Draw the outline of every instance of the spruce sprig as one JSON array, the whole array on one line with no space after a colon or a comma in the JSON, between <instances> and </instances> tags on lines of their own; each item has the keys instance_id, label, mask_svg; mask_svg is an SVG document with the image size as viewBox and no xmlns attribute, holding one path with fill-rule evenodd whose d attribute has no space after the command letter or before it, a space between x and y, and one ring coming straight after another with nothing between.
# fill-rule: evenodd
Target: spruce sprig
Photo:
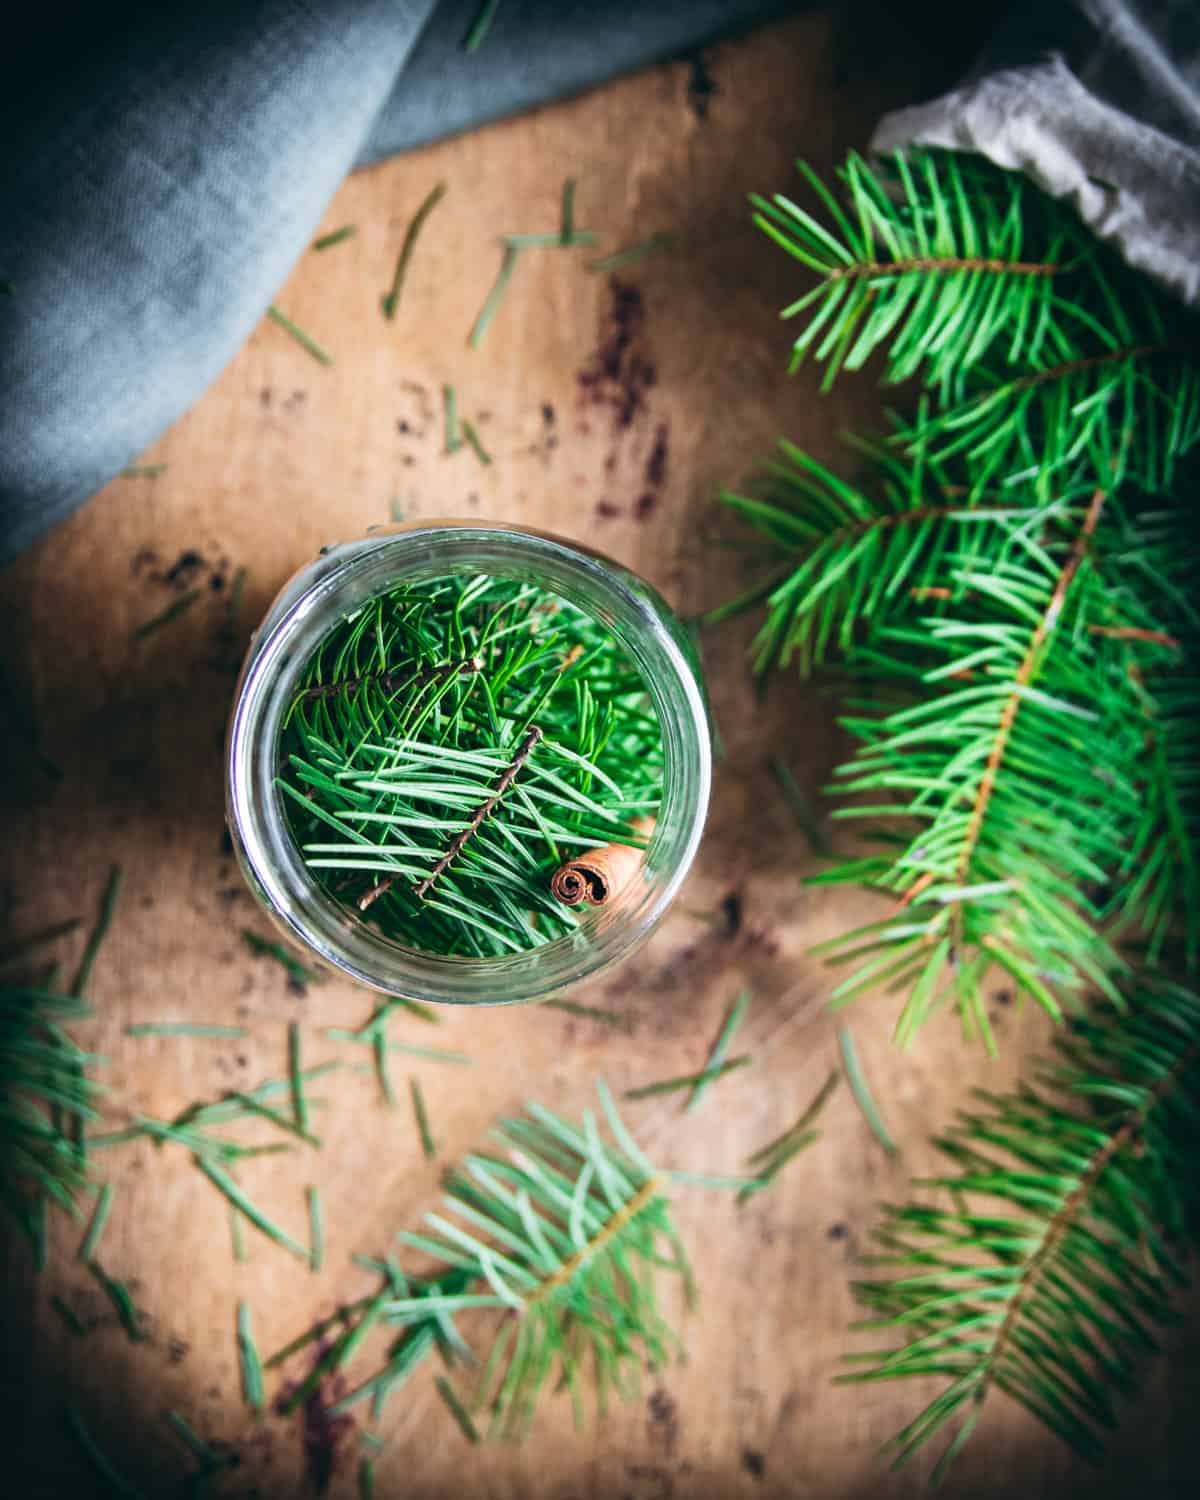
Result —
<instances>
[{"instance_id":1,"label":"spruce sprig","mask_svg":"<svg viewBox=\"0 0 1200 1500\"><path fill-rule=\"evenodd\" d=\"M827 390L842 369L859 369L877 348L886 347L885 382L899 383L916 377L937 394L938 412L928 425L901 428L894 441L944 460L961 453L973 487L1033 483L1045 499L1058 479L1084 465L1087 483L1110 487L1126 479L1154 492L1170 485L1176 460L1200 439L1200 373L1191 355L1198 331L1169 298L1091 239L1069 208L1029 188L1022 178L974 157L914 147L891 156L876 171L853 153L839 171L845 206L805 163L797 164L824 210L820 218L783 196L753 199L757 224L820 280L785 309L784 317L808 315L793 345L792 369L810 356L826 365L822 386Z\"/></svg>"},{"instance_id":2,"label":"spruce sprig","mask_svg":"<svg viewBox=\"0 0 1200 1500\"><path fill-rule=\"evenodd\" d=\"M842 1378L857 1381L923 1376L945 1377L946 1388L890 1444L900 1464L924 1444L956 1426L934 1474L939 1478L967 1441L992 1390L1005 1391L1087 1458L1096 1459L1117 1417L1117 1398L1135 1390L1139 1364L1157 1348L1155 1329L1171 1320L1171 1300L1185 1282L1184 1248L1198 1227L1195 1155L1200 1146L1200 995L1167 983L1143 982L1130 994L1124 1013L1100 1012L1073 1024L1034 1083L1004 1097L984 1094L937 1143L953 1168L917 1186L950 1197L952 1208L928 1201L889 1208L876 1238L883 1251L869 1262L887 1275L856 1287L871 1315L859 1329L900 1334L900 1347L849 1356L864 1368Z\"/></svg>"},{"instance_id":3,"label":"spruce sprig","mask_svg":"<svg viewBox=\"0 0 1200 1500\"><path fill-rule=\"evenodd\" d=\"M972 1031L991 1044L981 984L995 964L1057 1019L1064 999L1097 988L1119 1003L1117 936L1142 930L1158 949L1176 931L1192 963L1200 949L1200 883L1192 850L1200 824L1200 745L1194 725L1196 613L1197 550L1174 505L1122 500L1102 490L1065 495L1052 503L965 493L945 467L867 449L872 466L860 485L842 480L793 448L769 470L765 498L727 498L765 534L783 563L767 586L766 617L752 648L757 669L794 662L807 673L838 652L855 683L842 722L860 746L837 773L838 818L870 821L879 852L840 862L817 880L870 885L893 899L892 913L825 946L855 969L832 995L840 1003L881 982L908 993L897 1036L905 1042L943 1001L954 1000Z\"/></svg>"},{"instance_id":4,"label":"spruce sprig","mask_svg":"<svg viewBox=\"0 0 1200 1500\"><path fill-rule=\"evenodd\" d=\"M611 843L645 844L632 823L659 805L663 760L660 733L639 674L602 625L559 598L528 584L465 574L397 590L373 601L332 632L315 656L289 716L281 784L297 840L309 865L328 888L399 942L429 951L483 957L535 947L571 931L578 919L549 892L552 872L575 851Z\"/></svg>"},{"instance_id":5,"label":"spruce sprig","mask_svg":"<svg viewBox=\"0 0 1200 1500\"><path fill-rule=\"evenodd\" d=\"M665 1178L645 1157L622 1122L607 1090L600 1084L601 1105L614 1141L604 1139L590 1111L577 1126L533 1103L524 1117L504 1120L494 1133L508 1157L470 1154L447 1180L446 1214L427 1214L428 1233L400 1235L402 1240L450 1265L471 1287L464 1292L396 1298L384 1308L384 1318L394 1323L426 1323L432 1311L452 1316L469 1308L489 1308L509 1315L498 1328L475 1389L470 1409L488 1414L491 1435L519 1437L527 1431L540 1398L550 1385L568 1389L579 1425L584 1421L583 1378L589 1371L601 1413L610 1391L628 1399L636 1394L642 1367L660 1365L681 1345L659 1310L656 1276L661 1269L680 1273L690 1299L692 1276L671 1218Z\"/></svg>"}]
</instances>

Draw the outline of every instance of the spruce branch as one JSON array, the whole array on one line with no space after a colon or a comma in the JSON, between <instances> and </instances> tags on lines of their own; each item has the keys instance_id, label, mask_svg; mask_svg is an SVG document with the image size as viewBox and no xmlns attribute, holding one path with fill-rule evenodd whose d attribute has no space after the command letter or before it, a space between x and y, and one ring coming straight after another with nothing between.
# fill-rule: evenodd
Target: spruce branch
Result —
<instances>
[{"instance_id":1,"label":"spruce branch","mask_svg":"<svg viewBox=\"0 0 1200 1500\"><path fill-rule=\"evenodd\" d=\"M1080 234L1069 216L1047 209L1031 216L1022 179L956 153L914 149L897 155L878 171L853 152L838 173L847 198L847 209L804 161L796 165L824 209L825 223L781 194L770 200L752 196L755 224L822 280L783 311L786 319L815 308L793 345L792 370L810 354L827 365L822 387L829 388L840 369L859 369L879 346L888 345L887 380L898 383L922 372L928 384L952 384L989 351L1003 346L1008 364L1034 356L1042 345L1054 284L1074 255Z\"/></svg>"},{"instance_id":2,"label":"spruce branch","mask_svg":"<svg viewBox=\"0 0 1200 1500\"><path fill-rule=\"evenodd\" d=\"M1119 939L1140 931L1158 952L1173 936L1192 964L1200 950L1200 875L1193 851L1200 824L1200 738L1195 730L1197 617L1195 584L1200 557L1182 506L1071 489L1047 502L1029 491L971 493L953 464L861 446L868 462L858 483L843 480L786 444L759 498L724 497L761 532L782 562L765 587L765 619L751 647L757 670L794 661L807 673L839 653L855 683L843 722L860 746L835 777L840 819L870 820L879 853L841 861L817 880L866 884L893 897L890 914L825 946L836 962L855 965L831 997L837 1005L878 983L908 994L896 1033L906 1043L934 1010L952 1000L970 1032L992 1045L981 986L996 965L1056 1018L1091 989L1118 1003Z\"/></svg>"},{"instance_id":3,"label":"spruce branch","mask_svg":"<svg viewBox=\"0 0 1200 1500\"><path fill-rule=\"evenodd\" d=\"M895 439L911 451L919 442L939 457L964 456L974 488L1035 482L1044 498L1054 482L1083 465L1086 483L1110 487L1127 479L1154 493L1170 486L1176 460L1200 439L1200 377L1194 359L1195 329L1169 335L1188 316L1087 234L1068 208L1045 196L1019 175L953 152L914 148L888 158L877 171L852 154L839 172L847 207L804 162L797 164L823 208L823 221L785 197L754 200L756 224L821 279L784 310L783 316L809 315L793 346L792 369L810 355L826 365L822 388L827 390L841 369L859 369L877 348L886 347L886 383L918 378L938 395L938 411L930 423L902 430Z\"/></svg>"},{"instance_id":4,"label":"spruce branch","mask_svg":"<svg viewBox=\"0 0 1200 1500\"><path fill-rule=\"evenodd\" d=\"M582 1373L591 1367L601 1411L611 1390L629 1399L636 1389L643 1364L660 1365L680 1344L660 1313L655 1277L662 1268L680 1273L690 1297L690 1272L670 1216L664 1175L651 1166L621 1122L608 1091L600 1084L601 1102L614 1141L604 1140L590 1111L578 1127L538 1105L529 1105L526 1117L504 1120L494 1134L509 1156L469 1155L446 1181L446 1214L428 1214L429 1233L400 1235L401 1240L446 1262L468 1285L464 1292L396 1298L384 1307L384 1319L401 1324L482 1308L505 1313L477 1383L470 1409L489 1414L492 1436L521 1436L527 1431L540 1397L552 1382L568 1388L579 1424L583 1421Z\"/></svg>"},{"instance_id":5,"label":"spruce branch","mask_svg":"<svg viewBox=\"0 0 1200 1500\"><path fill-rule=\"evenodd\" d=\"M89 1185L85 1146L71 1125L96 1119L100 1086L86 1071L101 1060L81 1049L62 1028L61 1022L84 1017L90 1012L83 1000L24 987L0 988L0 1207L37 1252L41 1243L40 1214L50 1200L78 1219L77 1195Z\"/></svg>"},{"instance_id":6,"label":"spruce branch","mask_svg":"<svg viewBox=\"0 0 1200 1500\"><path fill-rule=\"evenodd\" d=\"M1096 1459L1117 1415L1112 1393L1132 1392L1141 1360L1156 1349L1153 1328L1169 1320L1172 1297L1185 1280L1180 1251L1197 1228L1193 1160L1200 1141L1200 996L1176 986L1144 979L1130 995L1125 1013L1102 1012L1073 1024L1033 1082L1006 1097L987 1095L937 1143L955 1169L918 1185L951 1195L953 1209L918 1202L889 1209L876 1238L884 1253L871 1261L893 1274L856 1288L872 1316L859 1328L900 1332L907 1341L897 1348L850 1356L867 1367L843 1379L862 1381L928 1375L949 1377L947 1389L892 1441L898 1464L957 1420L959 1426L938 1467L939 1476L961 1449L993 1388L1011 1395L1085 1457Z\"/></svg>"},{"instance_id":7,"label":"spruce branch","mask_svg":"<svg viewBox=\"0 0 1200 1500\"><path fill-rule=\"evenodd\" d=\"M612 1390L627 1398L635 1393L643 1366L660 1364L680 1345L659 1310L656 1278L663 1269L681 1274L689 1302L692 1296L691 1273L670 1217L665 1174L654 1169L636 1146L602 1083L601 1103L612 1139L605 1138L590 1111L578 1126L535 1104L492 1132L506 1154L470 1154L446 1178L445 1212L427 1214L427 1233L403 1233L397 1238L440 1263L420 1280L407 1277L394 1260L355 1259L384 1278L378 1290L351 1303L289 1343L264 1363L269 1371L315 1342L324 1345L323 1354L285 1402L288 1411L301 1404L327 1374L345 1369L377 1322L399 1329L383 1364L331 1407L335 1416L371 1397L378 1418L387 1399L437 1347L452 1367L479 1364L455 1323L459 1314L489 1310L502 1313L465 1414L486 1414L491 1436L522 1436L548 1387L569 1390L578 1423L584 1418L582 1377L590 1373L600 1410Z\"/></svg>"},{"instance_id":8,"label":"spruce branch","mask_svg":"<svg viewBox=\"0 0 1200 1500\"><path fill-rule=\"evenodd\" d=\"M946 555L962 548L987 524L1029 516L1032 505L1018 496L969 495L958 470L925 459L918 449L911 459L866 443L857 444L868 463L860 484L846 481L787 441L780 441L778 458L763 468L758 496L722 491L722 501L761 532L780 561L765 582L705 617L712 624L755 603L764 603L767 617L750 647L755 672L796 664L804 676L823 664L833 650L847 654L866 629L907 611L909 599L952 598L955 592L944 584Z\"/></svg>"}]
</instances>

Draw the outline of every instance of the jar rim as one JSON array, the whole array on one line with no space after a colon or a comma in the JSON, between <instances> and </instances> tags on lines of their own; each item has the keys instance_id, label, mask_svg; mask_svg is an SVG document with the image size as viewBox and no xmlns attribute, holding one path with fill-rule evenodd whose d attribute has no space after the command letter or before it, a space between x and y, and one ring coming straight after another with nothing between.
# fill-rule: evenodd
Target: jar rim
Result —
<instances>
[{"instance_id":1,"label":"jar rim","mask_svg":"<svg viewBox=\"0 0 1200 1500\"><path fill-rule=\"evenodd\" d=\"M358 982L388 994L447 1004L529 1003L592 979L629 955L661 920L690 868L702 834L711 786L711 752L707 708L688 641L664 600L637 574L587 548L546 533L499 523L437 521L382 527L359 541L327 549L283 589L253 640L239 683L228 736L227 817L243 873L282 931ZM664 753L663 792L657 822L643 858L643 877L609 906L587 909L574 932L531 950L480 959L427 953L395 943L347 911L317 883L291 833L277 780L278 745L285 715L314 652L336 622L392 587L459 571L533 580L600 619L638 667L659 721Z\"/></svg>"}]
</instances>

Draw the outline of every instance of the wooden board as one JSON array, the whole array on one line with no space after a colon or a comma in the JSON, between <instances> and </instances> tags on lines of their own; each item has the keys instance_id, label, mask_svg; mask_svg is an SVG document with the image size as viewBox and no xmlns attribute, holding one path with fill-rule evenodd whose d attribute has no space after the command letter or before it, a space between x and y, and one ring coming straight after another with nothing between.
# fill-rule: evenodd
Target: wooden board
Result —
<instances>
[{"instance_id":1,"label":"wooden board","mask_svg":"<svg viewBox=\"0 0 1200 1500\"><path fill-rule=\"evenodd\" d=\"M320 1086L322 1151L248 1163L242 1183L292 1234L305 1238L304 1186L321 1184L327 1227L325 1269L316 1275L262 1238L235 1264L222 1200L181 1153L131 1145L105 1158L117 1192L102 1259L132 1286L150 1337L129 1344L76 1255L79 1233L55 1216L48 1269L35 1279L21 1247L6 1262L7 1448L28 1471L21 1495L86 1495L95 1483L61 1426L62 1402L74 1402L115 1464L149 1493L177 1493L187 1462L159 1416L169 1406L243 1455L223 1494L302 1495L310 1484L301 1426L276 1417L256 1431L239 1398L233 1312L244 1297L266 1352L372 1285L349 1255L378 1252L436 1202L438 1173L527 1097L578 1114L601 1073L618 1089L696 1068L739 985L754 993L745 1039L757 1065L718 1087L687 1121L660 1100L628 1109L644 1147L667 1165L727 1173L794 1118L837 1061L827 977L807 949L864 914L862 902L801 887L814 859L764 770L775 748L814 796L837 752L831 704L814 689L779 679L762 705L745 674L746 621L708 635L708 669L725 745L706 844L677 909L637 960L579 999L620 1013L620 1030L548 1010L447 1013L436 1043L470 1053L471 1070L413 1061L428 1100L439 1158L425 1162L406 1106L392 1112L321 1028L365 1019L371 997L338 981L293 994L280 968L247 952L238 929L268 932L223 846L221 737L244 637L282 581L320 546L396 517L475 516L539 525L600 546L646 575L685 613L723 601L748 577L735 526L711 502L783 433L830 460L840 428L873 420L878 398L863 380L820 398L813 375L785 376L787 333L776 318L797 277L747 221L746 192L791 188L794 153L826 170L888 104L918 95L939 70L895 33L864 68L839 69L839 32L818 13L722 47L708 62L716 93L695 90L695 64L664 65L581 98L377 167L346 182L323 227L356 224L355 238L302 261L276 301L335 356L323 369L273 324L260 327L214 389L144 457L164 474L120 479L7 573L0 590L3 660L64 774L57 784L17 753L7 774L6 922L13 932L93 911L110 864L125 870L120 908L93 982L97 1015L77 1035L109 1058L110 1116L170 1115L191 1101L283 1073L286 1023L303 1023L306 1062L339 1056L347 1066ZM920 1389L834 1387L854 1310L849 1290L879 1199L895 1199L932 1157L926 1140L975 1084L1006 1085L1044 1033L996 999L1002 1058L989 1064L946 1028L931 1028L907 1057L889 1048L892 1001L863 1002L851 1017L860 1050L904 1158L888 1161L843 1088L828 1107L823 1143L748 1207L697 1189L680 1192L678 1216L696 1263L702 1305L684 1323L688 1360L646 1377L643 1398L577 1435L566 1401L549 1401L526 1445L467 1449L423 1370L389 1409L378 1493L409 1497L908 1496L918 1494L928 1463L890 1478L875 1449L919 1408ZM1037 1426L999 1399L947 1492L960 1496L1182 1494L1199 1365L1196 1341L1173 1334L1102 1475L1086 1474ZM582 397L579 378L613 334L613 284L574 252L526 254L482 349L468 352L465 337L499 264L498 233L555 227L563 178L578 176L577 222L602 231L605 250L663 231L675 246L620 275L643 311L635 336L646 370L631 417ZM419 246L395 323L378 310L409 217L437 181L449 187ZM439 392L452 382L494 460L443 456ZM130 1021L239 1023L245 1041L125 1037ZM193 585L205 593L184 615L142 640L136 628ZM77 1341L47 1308L54 1292L98 1326ZM329 1493L353 1494L356 1435L349 1433ZM243 610L230 625L230 585L246 569ZM393 1034L429 1041L415 1022ZM353 1373L373 1368L373 1343Z\"/></svg>"}]
</instances>

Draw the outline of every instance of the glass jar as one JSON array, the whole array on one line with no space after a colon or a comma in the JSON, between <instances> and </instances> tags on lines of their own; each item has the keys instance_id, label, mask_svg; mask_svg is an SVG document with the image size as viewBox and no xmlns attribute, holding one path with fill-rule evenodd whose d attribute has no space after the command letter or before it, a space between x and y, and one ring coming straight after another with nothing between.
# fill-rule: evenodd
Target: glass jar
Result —
<instances>
[{"instance_id":1,"label":"glass jar","mask_svg":"<svg viewBox=\"0 0 1200 1500\"><path fill-rule=\"evenodd\" d=\"M711 747L704 693L693 645L664 601L647 583L617 563L551 535L504 525L440 521L382 527L353 542L330 547L286 583L253 637L240 678L227 743L227 819L235 850L248 883L284 933L357 981L385 993L436 1003L513 1004L547 999L629 957L668 909L694 858L707 812L711 778ZM459 572L489 574L528 582L553 591L600 620L640 670L660 725L664 754L662 802L639 875L604 905L585 909L574 932L532 950L486 959L441 956L405 947L383 936L325 892L307 867L290 831L277 779L280 732L304 670L327 632L368 600L401 585Z\"/></svg>"}]
</instances>

